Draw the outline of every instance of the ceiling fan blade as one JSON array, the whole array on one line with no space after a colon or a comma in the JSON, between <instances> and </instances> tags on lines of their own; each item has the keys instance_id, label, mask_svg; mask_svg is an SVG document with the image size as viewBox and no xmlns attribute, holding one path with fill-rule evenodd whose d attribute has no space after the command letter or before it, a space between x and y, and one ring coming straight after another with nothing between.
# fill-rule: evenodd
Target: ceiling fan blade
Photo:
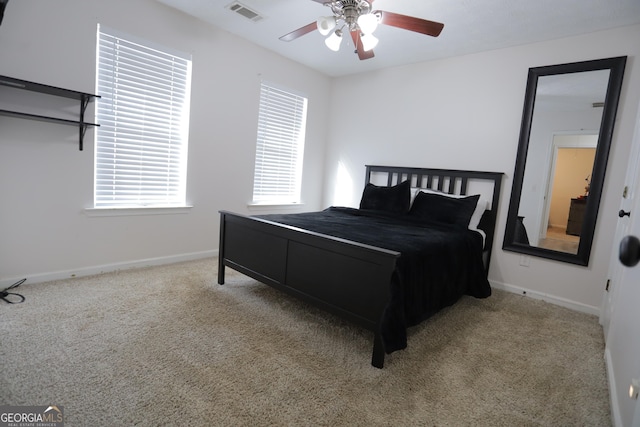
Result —
<instances>
[{"instance_id":1,"label":"ceiling fan blade","mask_svg":"<svg viewBox=\"0 0 640 427\"><path fill-rule=\"evenodd\" d=\"M351 31L351 34L359 59L362 60L373 58L374 56L373 50L366 51L364 50L361 38L359 31Z\"/></svg>"},{"instance_id":2,"label":"ceiling fan blade","mask_svg":"<svg viewBox=\"0 0 640 427\"><path fill-rule=\"evenodd\" d=\"M280 37L280 40L289 42L317 29L317 22L313 22L306 25L287 34Z\"/></svg>"},{"instance_id":3,"label":"ceiling fan blade","mask_svg":"<svg viewBox=\"0 0 640 427\"><path fill-rule=\"evenodd\" d=\"M381 15L380 23L386 25L393 26L399 28L424 34L431 36L436 37L440 34L444 26L444 24L419 18L409 16L385 11L377 11L373 12Z\"/></svg>"}]
</instances>

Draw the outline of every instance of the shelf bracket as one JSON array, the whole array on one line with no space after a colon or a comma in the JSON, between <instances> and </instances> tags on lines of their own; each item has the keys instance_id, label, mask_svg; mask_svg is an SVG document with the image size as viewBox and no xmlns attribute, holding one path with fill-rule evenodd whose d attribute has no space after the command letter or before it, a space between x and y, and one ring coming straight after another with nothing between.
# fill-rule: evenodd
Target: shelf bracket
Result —
<instances>
[{"instance_id":1,"label":"shelf bracket","mask_svg":"<svg viewBox=\"0 0 640 427\"><path fill-rule=\"evenodd\" d=\"M83 94L80 101L80 109L79 132L79 150L83 152L83 143L85 134L88 126L84 123L84 118L85 112L91 98L87 95Z\"/></svg>"}]
</instances>

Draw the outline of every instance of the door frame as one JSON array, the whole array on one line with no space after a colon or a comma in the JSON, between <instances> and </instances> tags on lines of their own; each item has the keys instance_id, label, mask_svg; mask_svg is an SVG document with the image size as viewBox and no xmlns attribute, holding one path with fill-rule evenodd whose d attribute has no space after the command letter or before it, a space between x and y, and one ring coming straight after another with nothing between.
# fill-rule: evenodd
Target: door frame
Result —
<instances>
[{"instance_id":1,"label":"door frame","mask_svg":"<svg viewBox=\"0 0 640 427\"><path fill-rule=\"evenodd\" d=\"M538 239L542 239L546 238L550 211L552 193L554 181L558 149L563 148L592 148L597 149L598 137L598 131L594 130L581 130L579 131L570 131L554 132L552 136L552 141L549 166L547 173L546 187L542 203L541 221L539 227ZM580 136L589 135L596 136L595 141L578 141L574 142L564 141L558 141L556 136L571 136L573 135Z\"/></svg>"}]
</instances>

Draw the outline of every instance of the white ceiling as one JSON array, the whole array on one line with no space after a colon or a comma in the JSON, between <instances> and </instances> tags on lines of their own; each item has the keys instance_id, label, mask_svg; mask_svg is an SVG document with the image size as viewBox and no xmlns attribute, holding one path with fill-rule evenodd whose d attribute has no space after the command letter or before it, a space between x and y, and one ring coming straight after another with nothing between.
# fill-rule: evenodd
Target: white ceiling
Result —
<instances>
[{"instance_id":1,"label":"white ceiling","mask_svg":"<svg viewBox=\"0 0 640 427\"><path fill-rule=\"evenodd\" d=\"M330 10L314 0L240 0L240 3L264 17L256 23L226 8L234 0L156 0L170 6L330 76L340 76L429 60L461 55L554 39L640 23L640 0L374 0L373 9L388 11L444 23L444 28L440 36L436 38L384 25L379 26L374 35L381 41L375 49L375 58L362 61L353 53L353 44L349 37L345 37L340 52L332 52L323 44L324 37L314 31L290 42L282 42L279 37L314 21L320 16L331 15Z\"/></svg>"}]
</instances>

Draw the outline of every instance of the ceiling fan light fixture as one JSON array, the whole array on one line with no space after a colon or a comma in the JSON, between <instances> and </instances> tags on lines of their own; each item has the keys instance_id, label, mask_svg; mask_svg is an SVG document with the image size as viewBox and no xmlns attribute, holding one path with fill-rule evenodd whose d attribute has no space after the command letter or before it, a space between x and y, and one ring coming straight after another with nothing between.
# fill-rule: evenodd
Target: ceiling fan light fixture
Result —
<instances>
[{"instance_id":1,"label":"ceiling fan light fixture","mask_svg":"<svg viewBox=\"0 0 640 427\"><path fill-rule=\"evenodd\" d=\"M415 17L381 10L372 10L373 0L313 0L329 8L333 16L321 16L314 21L280 37L282 41L289 42L316 30L325 38L325 45L333 51L339 51L344 29L348 31L353 41L354 51L361 60L369 59L374 57L373 49L378 45L378 39L372 35L379 25L384 25L398 28L434 37L438 37L445 24Z\"/></svg>"},{"instance_id":2,"label":"ceiling fan light fixture","mask_svg":"<svg viewBox=\"0 0 640 427\"><path fill-rule=\"evenodd\" d=\"M379 20L377 15L373 13L367 13L359 16L357 20L357 24L363 34L372 34L376 30Z\"/></svg>"},{"instance_id":3,"label":"ceiling fan light fixture","mask_svg":"<svg viewBox=\"0 0 640 427\"><path fill-rule=\"evenodd\" d=\"M329 34L336 26L336 18L333 16L324 16L317 19L317 28L321 35L325 36Z\"/></svg>"},{"instance_id":4,"label":"ceiling fan light fixture","mask_svg":"<svg viewBox=\"0 0 640 427\"><path fill-rule=\"evenodd\" d=\"M328 48L335 52L339 51L341 42L342 40L342 35L340 30L336 30L336 31L332 33L329 37L325 39L325 43Z\"/></svg>"},{"instance_id":5,"label":"ceiling fan light fixture","mask_svg":"<svg viewBox=\"0 0 640 427\"><path fill-rule=\"evenodd\" d=\"M371 34L364 34L361 36L362 46L364 51L369 51L375 48L380 40Z\"/></svg>"}]
</instances>

